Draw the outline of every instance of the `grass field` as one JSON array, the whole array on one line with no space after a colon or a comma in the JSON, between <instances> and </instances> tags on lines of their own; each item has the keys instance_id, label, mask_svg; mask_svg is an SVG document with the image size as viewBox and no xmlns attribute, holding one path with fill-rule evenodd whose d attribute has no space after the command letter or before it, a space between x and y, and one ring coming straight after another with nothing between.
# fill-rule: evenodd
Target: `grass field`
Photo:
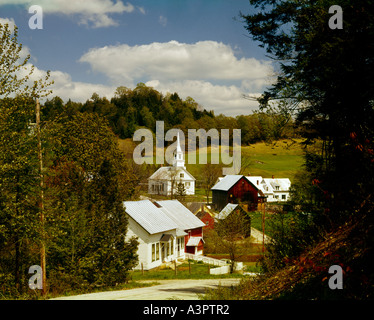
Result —
<instances>
[{"instance_id":1,"label":"grass field","mask_svg":"<svg viewBox=\"0 0 374 320\"><path fill-rule=\"evenodd\" d=\"M273 174L277 178L289 178L293 182L294 176L297 171L301 169L303 162L303 150L300 143L302 139L296 139L292 140L286 139L270 143L262 142L247 146L242 146L241 151L241 165L244 170L244 174L255 176L259 175L266 178L271 178ZM199 154L205 150L201 149L196 152L196 164L188 164L188 155L185 155L187 169L198 181L201 176L201 171L204 165L205 164L199 164ZM132 157L132 153L136 144L129 139L125 140L119 140L119 146L122 151L127 154L128 158ZM208 161L210 163L211 149L209 146L206 150ZM154 152L153 161L155 164L155 154ZM229 168L231 165L227 165Z\"/></svg>"}]
</instances>

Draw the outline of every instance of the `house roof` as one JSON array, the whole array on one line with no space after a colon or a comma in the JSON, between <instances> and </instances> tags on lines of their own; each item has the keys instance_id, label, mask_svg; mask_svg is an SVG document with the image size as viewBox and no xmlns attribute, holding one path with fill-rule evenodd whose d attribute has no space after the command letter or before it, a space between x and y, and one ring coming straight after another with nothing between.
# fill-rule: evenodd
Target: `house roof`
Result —
<instances>
[{"instance_id":1,"label":"house roof","mask_svg":"<svg viewBox=\"0 0 374 320\"><path fill-rule=\"evenodd\" d=\"M291 187L291 183L290 179L286 178L274 178L276 179L269 178L265 178L264 180L266 184L267 184L273 188L273 191L285 191L289 191L290 185ZM278 190L277 189L276 187L279 187Z\"/></svg>"},{"instance_id":2,"label":"house roof","mask_svg":"<svg viewBox=\"0 0 374 320\"><path fill-rule=\"evenodd\" d=\"M196 180L187 170L181 167L168 166L166 167L161 167L152 174L148 179L149 180L170 180L172 179L174 174L183 173L187 173L185 174L188 175L183 178L178 177L180 176L175 176L176 180Z\"/></svg>"},{"instance_id":3,"label":"house roof","mask_svg":"<svg viewBox=\"0 0 374 320\"><path fill-rule=\"evenodd\" d=\"M222 220L226 218L229 215L237 208L238 204L236 204L228 203L219 213L216 217L216 219L218 219Z\"/></svg>"},{"instance_id":4,"label":"house roof","mask_svg":"<svg viewBox=\"0 0 374 320\"><path fill-rule=\"evenodd\" d=\"M143 200L139 201L125 201L124 205L126 209L126 213L132 218L149 233L152 234L164 232L176 229L178 237L186 234L183 230L192 229L205 226L203 225L205 224L177 200L169 200L154 202L147 200Z\"/></svg>"},{"instance_id":5,"label":"house roof","mask_svg":"<svg viewBox=\"0 0 374 320\"><path fill-rule=\"evenodd\" d=\"M162 201L157 201L158 204L162 206L163 212L173 221L177 224L178 228L184 230L198 228L206 225L181 203L177 200L164 200Z\"/></svg>"},{"instance_id":6,"label":"house roof","mask_svg":"<svg viewBox=\"0 0 374 320\"><path fill-rule=\"evenodd\" d=\"M226 176L215 184L211 189L212 190L218 190L227 191L240 180L243 176L244 175L226 175Z\"/></svg>"},{"instance_id":7,"label":"house roof","mask_svg":"<svg viewBox=\"0 0 374 320\"><path fill-rule=\"evenodd\" d=\"M179 226L170 218L166 215L163 214L162 210L149 200L142 200L140 201L125 201L124 204L126 212L133 219L149 233L152 234L163 232L175 229Z\"/></svg>"}]
</instances>

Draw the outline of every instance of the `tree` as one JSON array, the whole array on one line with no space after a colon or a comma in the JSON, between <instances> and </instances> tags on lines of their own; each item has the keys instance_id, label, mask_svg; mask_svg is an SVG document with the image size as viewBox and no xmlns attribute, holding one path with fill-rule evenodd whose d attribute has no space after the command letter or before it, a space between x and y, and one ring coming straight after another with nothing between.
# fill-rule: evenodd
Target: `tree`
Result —
<instances>
[{"instance_id":1,"label":"tree","mask_svg":"<svg viewBox=\"0 0 374 320\"><path fill-rule=\"evenodd\" d=\"M179 182L177 185L177 187L176 194L177 198L182 199L186 196L186 191L185 186L183 182Z\"/></svg>"},{"instance_id":2,"label":"tree","mask_svg":"<svg viewBox=\"0 0 374 320\"><path fill-rule=\"evenodd\" d=\"M372 1L341 1L344 13L344 26L342 30L329 28L329 20L331 16L327 10L336 2L328 0L314 2L302 1L289 1L276 2L269 0L251 0L251 4L264 10L251 15L241 15L247 29L254 40L258 40L272 58L280 64L280 71L275 84L265 92L259 100L265 109L273 101L279 101L291 110L297 111L297 122L305 128L304 135L308 142L314 139L322 139L323 143L319 153L322 157L323 164L322 171L315 178L319 180L321 189L328 195L324 204L337 224L351 215L369 195L374 186L372 159L372 151L374 136L374 111L373 107L374 95L373 25L374 7ZM352 167L351 163L361 163Z\"/></svg>"},{"instance_id":3,"label":"tree","mask_svg":"<svg viewBox=\"0 0 374 320\"><path fill-rule=\"evenodd\" d=\"M203 166L202 167L201 172L202 182L202 186L205 191L206 199L207 199L207 203L209 203L209 196L211 188L212 188L222 173L222 165L218 165L212 164L210 162Z\"/></svg>"},{"instance_id":4,"label":"tree","mask_svg":"<svg viewBox=\"0 0 374 320\"><path fill-rule=\"evenodd\" d=\"M238 260L245 252L246 248L248 247L251 230L251 220L249 215L239 206L231 212L227 216L217 220L214 227L214 231L215 235L209 234L217 240L217 244L221 251L229 254L230 262L230 272L233 273L235 264Z\"/></svg>"},{"instance_id":5,"label":"tree","mask_svg":"<svg viewBox=\"0 0 374 320\"><path fill-rule=\"evenodd\" d=\"M127 232L127 220L122 201L136 197L137 193L136 179L128 167L125 157L118 148L117 139L109 128L107 122L96 114L86 113L79 113L69 116L62 117L50 127L49 147L51 151L48 158L50 166L50 170L47 182L48 187L46 195L47 203L47 221L51 236L49 240L49 255L50 267L55 273L56 280L66 273L71 274L74 281L80 278L81 283L87 283L91 286L102 285L115 285L126 280L128 270L134 266L137 260L137 240L133 238L125 240Z\"/></svg>"},{"instance_id":6,"label":"tree","mask_svg":"<svg viewBox=\"0 0 374 320\"><path fill-rule=\"evenodd\" d=\"M330 29L329 22L331 15L328 9L337 3L329 0L311 1L294 1L250 0L251 4L258 9L256 13L248 15L240 14L246 27L253 39L259 41L269 54L281 66L276 82L259 98L262 108L267 108L270 103L278 103L296 113L296 123L301 126L306 145L314 144L319 147L316 151L306 153L305 168L308 173L305 178L312 186L306 187L298 181L310 197L305 197L311 211L309 217L318 224L309 223L303 231L305 225L297 227L301 232L294 233L297 238L290 247L293 253L296 245L308 251L314 245L327 255L331 254L324 245L323 234L327 233L338 238L348 225L357 224L357 229L349 237L359 234L372 235L374 222L372 192L374 188L374 57L374 5L373 1L354 0L343 0L339 2L344 12L343 29ZM341 265L349 263L349 269L354 270L345 280L345 286L351 288L342 294L346 297L359 297L364 300L372 296L372 291L365 281L359 280L364 273L367 279L373 279L374 241L365 236L360 243L360 249L358 254L353 241L347 241L339 254ZM299 281L297 292L310 292L323 282L316 271L308 275L308 281ZM309 236L313 226L317 225L320 236L315 239ZM283 255L278 251L274 257L280 261ZM323 290L319 290L320 297L316 294L314 298L323 298ZM344 258L355 256L354 261ZM335 241L334 237L330 236L330 241ZM282 239L278 248L282 247Z\"/></svg>"},{"instance_id":7,"label":"tree","mask_svg":"<svg viewBox=\"0 0 374 320\"><path fill-rule=\"evenodd\" d=\"M54 82L47 83L50 77L50 71L47 72L45 79L41 78L33 82L32 87L28 82L35 69L33 65L28 64L30 57L29 53L22 61L21 57L22 45L18 43L18 29L15 25L13 30L11 30L8 24L0 24L0 98L18 94L24 96L41 97L52 93L45 88ZM21 73L25 73L24 77Z\"/></svg>"},{"instance_id":8,"label":"tree","mask_svg":"<svg viewBox=\"0 0 374 320\"><path fill-rule=\"evenodd\" d=\"M46 88L53 82L48 82L50 75L48 71L45 77L38 80L30 81L34 71L34 67L28 63L29 55L25 58L21 58L22 45L18 43L18 30L16 26L12 31L7 24L0 24L0 162L0 258L0 282L5 295L10 294L16 296L24 291L26 279L24 270L34 264L38 264L42 230L39 217L38 198L40 191L40 178L38 171L37 142L35 132L31 124L35 122L35 98L43 97L51 92Z\"/></svg>"}]
</instances>

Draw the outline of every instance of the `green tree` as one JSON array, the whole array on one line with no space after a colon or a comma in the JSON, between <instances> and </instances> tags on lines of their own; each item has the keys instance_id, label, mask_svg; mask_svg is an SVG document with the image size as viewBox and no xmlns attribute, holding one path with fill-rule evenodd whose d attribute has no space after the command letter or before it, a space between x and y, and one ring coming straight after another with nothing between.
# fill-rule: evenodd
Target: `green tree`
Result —
<instances>
[{"instance_id":1,"label":"green tree","mask_svg":"<svg viewBox=\"0 0 374 320\"><path fill-rule=\"evenodd\" d=\"M35 99L49 94L48 85L50 85L48 71L45 78L41 78L32 82L31 77L34 71L34 67L28 63L30 56L21 59L22 45L18 43L18 30L16 26L12 31L7 24L0 24L0 162L0 281L0 285L3 289L3 294L16 296L23 292L27 281L25 272L30 266L39 262L39 253L41 229L39 214L38 201L40 177L38 173L37 142L34 128L32 124L35 120Z\"/></svg>"},{"instance_id":2,"label":"green tree","mask_svg":"<svg viewBox=\"0 0 374 320\"><path fill-rule=\"evenodd\" d=\"M360 251L353 261L349 259L357 249L353 243L346 242L340 264L348 263L355 271L345 278L345 285L351 289L342 293L347 297L357 297L365 299L374 295L371 287L364 281L360 280L363 273L369 279L373 279L373 210L372 191L374 187L374 103L374 45L374 5L373 1L362 1L343 0L338 2L344 11L343 29L330 29L329 24L330 17L329 8L338 3L329 0L311 1L293 1L251 0L250 2L257 10L252 14L247 15L241 14L246 28L254 40L260 41L261 45L278 64L280 70L276 82L258 99L264 109L270 104L278 102L290 112L296 111L296 122L301 126L306 145L313 143L320 146L315 152L306 153L305 169L308 173L304 179L314 186L307 188L298 180L298 184L310 195L306 199L311 211L309 216L318 227L320 235L333 230L344 230L348 223L360 222L354 234L367 234L360 243ZM295 230L294 237L298 237L298 241L287 241L290 246L286 251L294 252L297 247L309 250L315 243L308 235L312 228L313 223L306 227L302 224ZM323 283L316 272L315 278L309 281L298 285L299 291L312 292L315 284ZM280 251L273 256L279 260ZM283 241L278 243L280 249ZM320 298L317 292L314 297ZM361 284L359 289L355 283ZM320 202L315 207L315 201ZM338 231L335 235L340 236Z\"/></svg>"},{"instance_id":3,"label":"green tree","mask_svg":"<svg viewBox=\"0 0 374 320\"><path fill-rule=\"evenodd\" d=\"M49 156L50 172L48 179L47 199L48 225L53 236L49 240L48 254L51 268L54 272L56 280L67 273L74 275L73 280L81 279L80 286L87 282L90 286L101 285L113 285L126 280L128 270L133 267L137 260L137 242L135 238L125 240L127 232L127 221L123 201L135 197L137 192L136 179L129 170L125 157L119 150L116 138L109 128L107 122L96 114L86 113L78 113L71 117L64 117L50 128L50 148L51 152Z\"/></svg>"},{"instance_id":4,"label":"green tree","mask_svg":"<svg viewBox=\"0 0 374 320\"><path fill-rule=\"evenodd\" d=\"M263 94L259 101L266 108L271 102L279 101L291 111L297 109L297 120L305 129L304 134L307 139L322 139L324 142L320 151L323 161L323 170L317 178L321 183L321 189L329 193L325 203L335 222L339 223L339 217L343 219L352 214L369 195L374 186L372 159L371 152L374 138L373 81L373 70L374 66L372 42L374 38L373 24L374 8L372 1L355 1L345 0L340 2L344 12L344 26L342 30L329 28L328 22L332 15L328 13L328 9L337 2L326 0L313 2L305 1L287 1L277 2L265 0L251 0L251 4L263 10L251 15L242 15L246 28L254 39L260 41L270 56L280 63L280 71L276 83ZM352 166L352 163L360 163L360 166Z\"/></svg>"}]
</instances>

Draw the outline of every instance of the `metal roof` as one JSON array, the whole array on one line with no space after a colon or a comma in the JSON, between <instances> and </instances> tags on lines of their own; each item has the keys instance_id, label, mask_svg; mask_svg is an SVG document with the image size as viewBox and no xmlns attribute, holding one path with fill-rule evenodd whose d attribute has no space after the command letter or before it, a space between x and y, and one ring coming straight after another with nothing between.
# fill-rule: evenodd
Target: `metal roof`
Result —
<instances>
[{"instance_id":1,"label":"metal roof","mask_svg":"<svg viewBox=\"0 0 374 320\"><path fill-rule=\"evenodd\" d=\"M214 185L211 189L212 190L218 190L227 191L240 180L243 176L244 175L226 175L226 176Z\"/></svg>"},{"instance_id":2,"label":"metal roof","mask_svg":"<svg viewBox=\"0 0 374 320\"><path fill-rule=\"evenodd\" d=\"M156 205L149 200L142 200L140 201L125 201L124 204L126 212L133 219L149 233L152 234L163 232L171 230L178 228L178 226L169 216L164 214L161 208L156 207Z\"/></svg>"},{"instance_id":3,"label":"metal roof","mask_svg":"<svg viewBox=\"0 0 374 320\"><path fill-rule=\"evenodd\" d=\"M216 217L216 219L220 219L221 220L225 219L228 215L232 213L238 205L239 204L234 204L228 203L219 213Z\"/></svg>"},{"instance_id":4,"label":"metal roof","mask_svg":"<svg viewBox=\"0 0 374 320\"><path fill-rule=\"evenodd\" d=\"M149 233L153 234L167 231L177 229L177 234L184 235L183 230L192 229L205 226L205 224L199 219L181 203L177 200L168 200L153 202L149 200L141 200L139 201L125 201L124 204L126 212L133 219Z\"/></svg>"},{"instance_id":5,"label":"metal roof","mask_svg":"<svg viewBox=\"0 0 374 320\"><path fill-rule=\"evenodd\" d=\"M181 203L177 200L165 200L156 202L163 207L161 208L166 215L178 225L178 228L183 230L192 229L205 226L206 225Z\"/></svg>"},{"instance_id":6,"label":"metal roof","mask_svg":"<svg viewBox=\"0 0 374 320\"><path fill-rule=\"evenodd\" d=\"M198 246L201 240L202 241L204 242L205 241L201 238L203 237L190 237L186 245L187 246Z\"/></svg>"}]
</instances>

